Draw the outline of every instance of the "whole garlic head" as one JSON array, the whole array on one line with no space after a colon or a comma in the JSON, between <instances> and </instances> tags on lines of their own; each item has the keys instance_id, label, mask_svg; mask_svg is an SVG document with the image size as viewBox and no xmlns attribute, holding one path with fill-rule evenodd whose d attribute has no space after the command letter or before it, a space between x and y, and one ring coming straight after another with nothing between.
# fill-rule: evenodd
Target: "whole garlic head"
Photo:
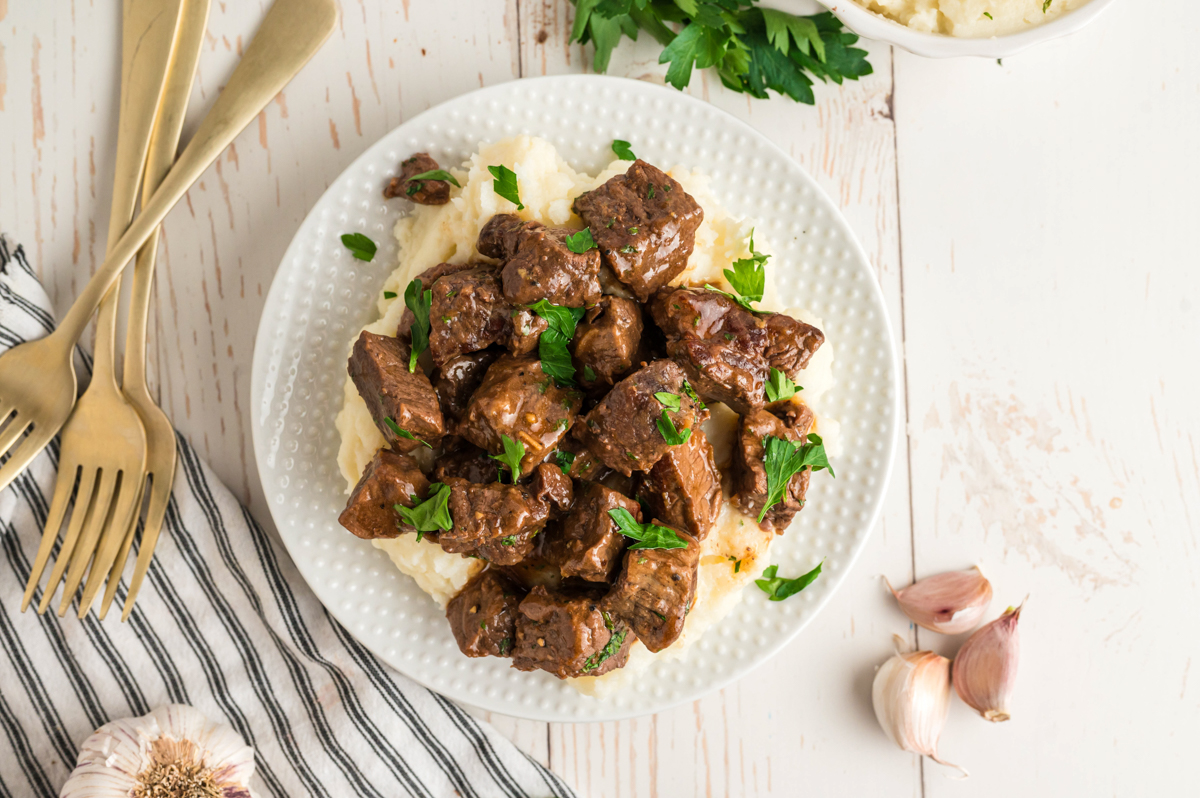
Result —
<instances>
[{"instance_id":1,"label":"whole garlic head","mask_svg":"<svg viewBox=\"0 0 1200 798\"><path fill-rule=\"evenodd\" d=\"M255 769L254 750L228 725L211 721L192 706L174 704L158 708L143 717L121 719L105 724L83 743L75 768L60 792L60 798L173 798L178 795L193 798L258 798L249 785Z\"/></svg>"}]
</instances>

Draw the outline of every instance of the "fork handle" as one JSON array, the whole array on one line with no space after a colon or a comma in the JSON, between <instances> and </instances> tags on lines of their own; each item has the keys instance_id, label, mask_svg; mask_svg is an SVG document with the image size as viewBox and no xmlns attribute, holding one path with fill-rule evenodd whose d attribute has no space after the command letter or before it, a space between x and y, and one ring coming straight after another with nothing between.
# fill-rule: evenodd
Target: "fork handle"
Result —
<instances>
[{"instance_id":1,"label":"fork handle","mask_svg":"<svg viewBox=\"0 0 1200 798\"><path fill-rule=\"evenodd\" d=\"M107 290L172 208L219 155L311 58L336 27L338 15L335 0L276 0L227 84L176 163L142 211L111 250L78 297L53 335L73 343L79 339Z\"/></svg>"}]
</instances>

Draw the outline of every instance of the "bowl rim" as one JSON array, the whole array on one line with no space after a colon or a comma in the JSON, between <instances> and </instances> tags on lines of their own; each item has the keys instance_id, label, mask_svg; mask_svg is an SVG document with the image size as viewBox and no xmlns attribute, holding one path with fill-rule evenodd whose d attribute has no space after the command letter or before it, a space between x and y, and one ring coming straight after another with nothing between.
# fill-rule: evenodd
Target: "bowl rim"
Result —
<instances>
[{"instance_id":1,"label":"bowl rim","mask_svg":"<svg viewBox=\"0 0 1200 798\"><path fill-rule=\"evenodd\" d=\"M862 37L890 43L917 55L934 58L963 57L1003 58L1020 52L1031 46L1076 32L1091 22L1112 4L1114 0L1094 0L1051 21L1016 33L987 38L959 38L944 34L918 31L872 11L852 0L821 0L848 27Z\"/></svg>"}]
</instances>

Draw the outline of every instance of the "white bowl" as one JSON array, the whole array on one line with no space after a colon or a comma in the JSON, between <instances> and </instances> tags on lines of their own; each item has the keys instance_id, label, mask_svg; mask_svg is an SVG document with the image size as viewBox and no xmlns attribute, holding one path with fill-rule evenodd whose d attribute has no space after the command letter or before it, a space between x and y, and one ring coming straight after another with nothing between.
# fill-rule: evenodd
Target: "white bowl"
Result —
<instances>
[{"instance_id":1,"label":"white bowl","mask_svg":"<svg viewBox=\"0 0 1200 798\"><path fill-rule=\"evenodd\" d=\"M1114 0L1092 0L1080 8L1064 14L1045 24L1032 27L1021 32L990 38L963 38L914 30L886 17L868 10L852 0L823 0L822 5L826 6L851 30L864 38L888 42L917 55L938 58L965 56L1000 58L1013 55L1033 45L1074 33L1096 18ZM813 0L774 0L765 4L795 13L814 13L808 8L817 6Z\"/></svg>"}]
</instances>

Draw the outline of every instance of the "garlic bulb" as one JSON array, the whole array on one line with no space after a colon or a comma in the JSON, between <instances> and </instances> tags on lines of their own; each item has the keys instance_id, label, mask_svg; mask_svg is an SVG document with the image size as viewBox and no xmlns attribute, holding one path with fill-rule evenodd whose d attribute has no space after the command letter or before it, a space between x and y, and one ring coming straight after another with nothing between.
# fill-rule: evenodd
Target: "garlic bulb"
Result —
<instances>
[{"instance_id":1,"label":"garlic bulb","mask_svg":"<svg viewBox=\"0 0 1200 798\"><path fill-rule=\"evenodd\" d=\"M923 579L899 591L895 590L885 577L885 582L907 617L921 627L943 634L958 634L974 628L982 618L992 598L992 587L977 566L967 570L943 573Z\"/></svg>"},{"instance_id":2,"label":"garlic bulb","mask_svg":"<svg viewBox=\"0 0 1200 798\"><path fill-rule=\"evenodd\" d=\"M1007 721L1010 717L1009 703L1016 678L1019 655L1018 623L1023 604L1015 609L1010 606L1002 616L976 631L961 648L953 664L953 683L960 698L987 720L995 722Z\"/></svg>"},{"instance_id":3,"label":"garlic bulb","mask_svg":"<svg viewBox=\"0 0 1200 798\"><path fill-rule=\"evenodd\" d=\"M83 743L75 768L60 792L60 798L174 798L181 795L190 798L258 798L248 784L255 771L254 750L228 725L211 721L195 708L185 705L174 704L161 707L142 717L122 719L105 724Z\"/></svg>"},{"instance_id":4,"label":"garlic bulb","mask_svg":"<svg viewBox=\"0 0 1200 798\"><path fill-rule=\"evenodd\" d=\"M960 767L943 761L937 756L937 744L948 714L950 694L950 660L930 651L899 653L900 638L896 638L899 652L880 667L874 680L872 694L873 704L878 721L885 732L901 749L929 757L935 761L958 769L966 776L966 771Z\"/></svg>"}]
</instances>

